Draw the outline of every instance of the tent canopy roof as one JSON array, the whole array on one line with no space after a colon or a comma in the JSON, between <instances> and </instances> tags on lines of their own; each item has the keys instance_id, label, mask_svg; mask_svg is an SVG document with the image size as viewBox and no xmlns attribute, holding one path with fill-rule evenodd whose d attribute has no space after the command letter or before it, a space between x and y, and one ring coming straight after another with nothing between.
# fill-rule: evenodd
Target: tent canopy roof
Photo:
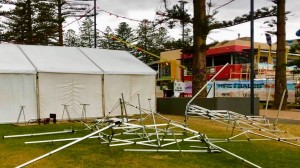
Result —
<instances>
[{"instance_id":1,"label":"tent canopy roof","mask_svg":"<svg viewBox=\"0 0 300 168\"><path fill-rule=\"evenodd\" d=\"M30 73L34 74L38 72L57 73L66 73L89 74L112 74L155 75L156 71L151 68L135 57L128 52L124 51L116 50L99 49L89 48L64 47L58 46L47 46L27 45L5 44L0 44L0 73Z\"/></svg>"},{"instance_id":2,"label":"tent canopy roof","mask_svg":"<svg viewBox=\"0 0 300 168\"><path fill-rule=\"evenodd\" d=\"M17 45L1 44L0 47L0 73L15 73L36 74L36 72L35 68L25 56L24 58L24 55Z\"/></svg>"},{"instance_id":3,"label":"tent canopy roof","mask_svg":"<svg viewBox=\"0 0 300 168\"><path fill-rule=\"evenodd\" d=\"M29 58L37 69L38 72L43 72L66 73L73 73L94 74L103 74L103 72L81 52L77 48L73 47L48 46L21 45L20 47L28 58Z\"/></svg>"},{"instance_id":4,"label":"tent canopy roof","mask_svg":"<svg viewBox=\"0 0 300 168\"><path fill-rule=\"evenodd\" d=\"M88 48L79 48L82 52L86 54L95 64L103 70L104 74L134 74L151 75L155 75L156 73L155 71L138 59L129 53L125 51L115 50L100 49Z\"/></svg>"}]
</instances>

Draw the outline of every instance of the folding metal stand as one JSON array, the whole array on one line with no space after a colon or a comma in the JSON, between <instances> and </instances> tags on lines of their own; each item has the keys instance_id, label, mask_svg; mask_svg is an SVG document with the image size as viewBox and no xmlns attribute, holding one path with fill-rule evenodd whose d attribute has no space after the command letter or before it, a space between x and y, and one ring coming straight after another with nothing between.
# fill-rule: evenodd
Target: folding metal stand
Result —
<instances>
[{"instance_id":1,"label":"folding metal stand","mask_svg":"<svg viewBox=\"0 0 300 168\"><path fill-rule=\"evenodd\" d=\"M86 122L87 121L86 114L86 106L91 104L79 104L83 106L82 108L82 112L81 121L85 121Z\"/></svg>"},{"instance_id":2,"label":"folding metal stand","mask_svg":"<svg viewBox=\"0 0 300 168\"><path fill-rule=\"evenodd\" d=\"M70 121L71 120L68 108L69 105L66 104L62 104L64 108L63 109L62 120L61 121L62 123L64 116L65 111L66 112L68 117L68 121Z\"/></svg>"},{"instance_id":3,"label":"folding metal stand","mask_svg":"<svg viewBox=\"0 0 300 168\"><path fill-rule=\"evenodd\" d=\"M20 106L20 110L16 124L18 124L21 116L21 114L23 114L25 125L27 125L27 122L26 121L24 109L26 106Z\"/></svg>"}]
</instances>

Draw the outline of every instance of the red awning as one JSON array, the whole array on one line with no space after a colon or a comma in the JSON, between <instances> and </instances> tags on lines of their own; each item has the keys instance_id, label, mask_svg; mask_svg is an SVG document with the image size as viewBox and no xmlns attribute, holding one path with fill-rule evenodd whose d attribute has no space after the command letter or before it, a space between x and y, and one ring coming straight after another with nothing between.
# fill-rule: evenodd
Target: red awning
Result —
<instances>
[{"instance_id":1,"label":"red awning","mask_svg":"<svg viewBox=\"0 0 300 168\"><path fill-rule=\"evenodd\" d=\"M240 53L244 50L242 49L248 49L251 47L247 46L242 46L234 45L232 46L227 46L215 48L210 48L206 53L207 56L209 56L223 54L233 53L237 52Z\"/></svg>"}]
</instances>

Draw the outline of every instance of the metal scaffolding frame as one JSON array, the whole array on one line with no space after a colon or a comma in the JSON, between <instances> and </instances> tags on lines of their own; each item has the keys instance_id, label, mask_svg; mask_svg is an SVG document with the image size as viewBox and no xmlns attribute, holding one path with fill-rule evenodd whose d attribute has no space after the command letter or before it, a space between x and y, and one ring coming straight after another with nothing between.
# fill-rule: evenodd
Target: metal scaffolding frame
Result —
<instances>
[{"instance_id":1,"label":"metal scaffolding frame","mask_svg":"<svg viewBox=\"0 0 300 168\"><path fill-rule=\"evenodd\" d=\"M25 142L25 144L50 143L65 141L71 141L71 142L50 152L38 157L16 167L23 167L53 154L70 146L90 138L96 138L100 140L102 144L106 144L110 147L121 146L131 146L129 147L141 146L137 148L132 148L124 149L124 151L133 152L177 152L182 154L186 152L209 153L215 153L224 152L233 156L255 167L261 167L249 161L214 144L214 142L222 141L222 139L214 140L207 137L206 134L201 133L188 127L183 123L171 120L155 112L151 105L151 101L149 98L149 103L150 109L141 108L140 106L136 106L126 102L122 98L121 104L122 108L126 108L127 105L139 109L140 114L138 115L139 119L132 119L126 115L126 119L114 118L106 116L96 123L93 124L83 123L87 127L83 130L91 130L93 132L83 137L60 139L46 140ZM16 137L20 137L18 135L14 135Z\"/></svg>"}]
</instances>

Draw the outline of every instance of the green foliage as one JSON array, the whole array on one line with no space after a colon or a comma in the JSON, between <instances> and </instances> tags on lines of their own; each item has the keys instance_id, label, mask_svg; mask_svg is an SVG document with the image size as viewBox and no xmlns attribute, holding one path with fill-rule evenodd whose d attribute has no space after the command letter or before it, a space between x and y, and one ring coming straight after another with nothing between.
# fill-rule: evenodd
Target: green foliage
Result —
<instances>
[{"instance_id":1,"label":"green foliage","mask_svg":"<svg viewBox=\"0 0 300 168\"><path fill-rule=\"evenodd\" d=\"M167 31L165 28L159 27L161 28L156 28L156 25L151 22L149 22L145 20L141 23L140 23L136 31L136 45L141 48L156 55L160 55L160 52L165 50L165 48L164 44L169 41L170 37L167 35ZM158 59L158 58L152 56L146 53L137 51L133 53L135 56L140 58L143 62L148 63L152 62Z\"/></svg>"},{"instance_id":2,"label":"green foliage","mask_svg":"<svg viewBox=\"0 0 300 168\"><path fill-rule=\"evenodd\" d=\"M292 45L289 50L290 53L296 53L300 51L300 44L294 44L296 45Z\"/></svg>"},{"instance_id":3,"label":"green foliage","mask_svg":"<svg viewBox=\"0 0 300 168\"><path fill-rule=\"evenodd\" d=\"M184 23L186 24L190 23L194 24L194 19L190 17L190 16L185 9L183 12L183 9L177 5L175 5L170 9L169 10L166 6L166 12L158 12L156 13L162 17L157 19L158 24L167 23L171 29L174 27L176 22ZM208 13L206 16L206 21L202 23L198 23L202 28L202 29L207 26L206 31L202 32L204 34L208 34L211 30L235 26L236 25L248 22L250 21L250 14L245 14L241 16L238 16L231 21L219 21L215 19L215 17L218 13L218 11L214 10L213 9L212 13ZM277 12L277 6L272 6L268 8L266 7L262 7L261 9L257 9L254 13L254 19L258 19L276 16ZM207 2L208 8L212 8L214 4L210 3L208 3ZM197 9L195 10L199 10L201 9Z\"/></svg>"},{"instance_id":4,"label":"green foliage","mask_svg":"<svg viewBox=\"0 0 300 168\"><path fill-rule=\"evenodd\" d=\"M133 43L134 41L134 34L132 28L125 22L121 22L118 27L118 28L115 29L115 36L123 41L125 41L129 43ZM118 41L115 41L115 45L119 47L115 47L119 50L132 51L132 48L126 44Z\"/></svg>"},{"instance_id":5,"label":"green foliage","mask_svg":"<svg viewBox=\"0 0 300 168\"><path fill-rule=\"evenodd\" d=\"M118 44L115 39L112 38L112 37L114 33L112 29L108 25L100 37L99 42L99 48L107 49L111 49L115 50L118 49Z\"/></svg>"},{"instance_id":6,"label":"green foliage","mask_svg":"<svg viewBox=\"0 0 300 168\"><path fill-rule=\"evenodd\" d=\"M0 15L4 16L8 19L3 24L5 34L3 36L4 41L17 43L22 44L28 44L51 45L63 45L63 29L62 25L66 17L82 16L86 14L86 10L89 9L90 5L88 2L93 0L73 0L69 1L63 0L49 0L45 1L33 0L20 0L11 2L17 7L9 12L4 12L0 13Z\"/></svg>"},{"instance_id":7,"label":"green foliage","mask_svg":"<svg viewBox=\"0 0 300 168\"><path fill-rule=\"evenodd\" d=\"M128 43L132 43L134 40L134 34L132 28L125 22L121 22L118 26L114 31L108 26L102 34L101 36L100 34L99 44L99 48L110 49L119 50L130 51L133 49L126 44L115 39L119 39Z\"/></svg>"},{"instance_id":8,"label":"green foliage","mask_svg":"<svg viewBox=\"0 0 300 168\"><path fill-rule=\"evenodd\" d=\"M36 9L36 13L34 19L33 29L34 35L34 44L45 45L50 45L48 44L56 45L58 40L57 31L57 19L53 16L55 16L55 6L54 4L41 1L42 2L37 3L35 7Z\"/></svg>"},{"instance_id":9,"label":"green foliage","mask_svg":"<svg viewBox=\"0 0 300 168\"><path fill-rule=\"evenodd\" d=\"M93 23L94 23L90 18L86 18L83 22L80 28L80 46L83 47L87 47L92 48L94 44L94 30Z\"/></svg>"},{"instance_id":10,"label":"green foliage","mask_svg":"<svg viewBox=\"0 0 300 168\"><path fill-rule=\"evenodd\" d=\"M67 46L72 47L76 47L80 46L80 39L77 35L75 31L71 29L69 29L64 35L64 45Z\"/></svg>"},{"instance_id":11,"label":"green foliage","mask_svg":"<svg viewBox=\"0 0 300 168\"><path fill-rule=\"evenodd\" d=\"M187 13L187 10L185 10L181 7L179 5L175 5L170 9L169 10L167 7L165 12L158 12L156 13L162 17L155 20L159 23L157 24L167 23L169 27L170 28L174 28L176 23L179 22L181 23L179 24L187 24L192 22L192 20L190 14Z\"/></svg>"},{"instance_id":12,"label":"green foliage","mask_svg":"<svg viewBox=\"0 0 300 168\"><path fill-rule=\"evenodd\" d=\"M4 41L11 41L15 43L22 44L33 44L33 36L34 38L33 32L32 23L32 18L35 14L35 10L33 5L30 0L22 1L18 0L16 4L15 3L16 7L11 11L10 10L10 15L6 15L7 19L9 20L3 22L7 30L4 35Z\"/></svg>"},{"instance_id":13,"label":"green foliage","mask_svg":"<svg viewBox=\"0 0 300 168\"><path fill-rule=\"evenodd\" d=\"M217 28L222 28L229 27L240 24L245 23L250 21L250 14L244 14L244 15L236 17L233 21L223 21L218 23L218 22L215 24L219 26L214 26L214 24L211 25L211 27L212 29ZM258 10L254 11L254 17L253 15L254 20L263 18L272 17L277 15L277 6L272 6L268 8L267 7L263 7L260 9L256 9Z\"/></svg>"},{"instance_id":14,"label":"green foliage","mask_svg":"<svg viewBox=\"0 0 300 168\"><path fill-rule=\"evenodd\" d=\"M167 35L167 31L164 27L156 28L151 22L145 21L140 24L136 30L133 30L128 24L124 22L120 23L118 27L114 31L108 26L100 37L99 42L99 48L109 49L122 50L128 51L146 63L151 62L158 59L152 56L147 53L142 52L131 46L133 44L138 47L148 52L158 55L163 51L167 50L167 47L171 47L176 46L175 41L173 44L173 40Z\"/></svg>"},{"instance_id":15,"label":"green foliage","mask_svg":"<svg viewBox=\"0 0 300 168\"><path fill-rule=\"evenodd\" d=\"M5 16L8 20L4 22L5 33L4 34L4 41L11 42L19 44L32 44L47 45L51 44L53 45L57 44L57 20L55 16L55 7L52 3L48 3L44 1L30 0L22 1L20 0L15 3L16 7L12 10L8 12Z\"/></svg>"}]
</instances>

